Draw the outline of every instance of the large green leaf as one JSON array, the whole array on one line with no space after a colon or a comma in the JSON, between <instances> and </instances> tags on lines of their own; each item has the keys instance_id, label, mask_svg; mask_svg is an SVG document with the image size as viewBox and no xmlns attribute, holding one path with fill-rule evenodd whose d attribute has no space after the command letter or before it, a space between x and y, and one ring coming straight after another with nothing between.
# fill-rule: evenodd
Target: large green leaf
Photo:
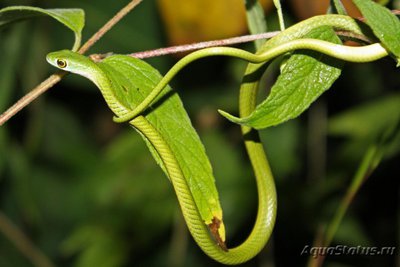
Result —
<instances>
[{"instance_id":1,"label":"large green leaf","mask_svg":"<svg viewBox=\"0 0 400 267\"><path fill-rule=\"evenodd\" d=\"M83 9L44 9L35 7L27 6L10 6L12 7L7 7L0 10L0 27L6 25L10 23L27 19L40 16L49 16L55 19L73 31L75 35L75 40L73 48L74 51L78 49L80 45L81 41L81 33L84 26L84 20L85 18Z\"/></svg>"},{"instance_id":2,"label":"large green leaf","mask_svg":"<svg viewBox=\"0 0 400 267\"><path fill-rule=\"evenodd\" d=\"M368 24L371 28L374 33L377 37L382 43L397 59L399 62L400 54L400 22L398 18L388 9L370 0L352 0L358 8L366 19Z\"/></svg>"},{"instance_id":3,"label":"large green leaf","mask_svg":"<svg viewBox=\"0 0 400 267\"><path fill-rule=\"evenodd\" d=\"M145 117L152 126L157 130L169 147L173 155L176 159L192 193L195 202L202 218L206 224L211 224L214 217L222 221L222 210L220 206L218 194L215 184L211 165L207 156L203 145L199 137L194 129L179 97L170 87L167 87L159 97L157 101L146 112ZM119 55L115 55L108 58L97 64L110 81L113 86L113 92L123 106L132 111L146 97L162 78L158 71L148 64L138 59L127 56ZM146 136L142 136L156 160L168 176L163 162L152 144L147 140Z\"/></svg>"},{"instance_id":4,"label":"large green leaf","mask_svg":"<svg viewBox=\"0 0 400 267\"><path fill-rule=\"evenodd\" d=\"M269 97L256 107L256 109L247 117L241 118L237 118L225 112L220 111L221 114L233 122L259 129L277 125L298 116L305 110L325 91L330 88L332 84L340 75L342 66L341 62L337 60L313 51L299 51L293 54L285 65L282 72L277 81L272 88ZM339 39L335 34L331 27L326 26L317 28L304 37L320 39L336 43L340 43Z\"/></svg>"},{"instance_id":5,"label":"large green leaf","mask_svg":"<svg viewBox=\"0 0 400 267\"><path fill-rule=\"evenodd\" d=\"M195 203L200 216L206 225L210 226L211 231L219 241L225 241L224 227L222 221L222 212L211 166L201 141L193 127L178 95L177 95L168 85L158 97L154 104L148 107L140 119L148 130L144 130L138 125L137 120L132 120L131 124L142 136L152 154L157 162L168 176L172 173L182 173ZM47 59L52 65L59 66L60 61L68 61L66 70L79 74L93 81L101 90L106 101L111 109L117 116L121 116L123 111L132 111L145 99L160 81L162 77L157 70L145 62L129 56L119 55L113 55L97 63L92 62L89 58L67 50L62 50L48 55ZM158 139L163 144L161 148L156 146ZM182 202L189 201L184 195ZM181 180L177 182L183 184Z\"/></svg>"}]
</instances>

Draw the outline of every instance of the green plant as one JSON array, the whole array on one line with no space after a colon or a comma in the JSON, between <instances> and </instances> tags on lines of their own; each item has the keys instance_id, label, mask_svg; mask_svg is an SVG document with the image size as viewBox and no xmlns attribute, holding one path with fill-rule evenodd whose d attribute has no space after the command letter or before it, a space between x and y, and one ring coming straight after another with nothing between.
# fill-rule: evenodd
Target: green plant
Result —
<instances>
[{"instance_id":1,"label":"green plant","mask_svg":"<svg viewBox=\"0 0 400 267\"><path fill-rule=\"evenodd\" d=\"M373 33L364 25L360 25L346 15L318 17L303 22L287 30L260 47L256 56L241 50L222 48L200 50L183 59L165 76L166 84L187 64L202 57L221 54L237 56L259 64L250 64L245 73L240 95L241 118L235 118L224 112L222 114L231 120L244 125L243 132L250 157L256 161L261 158L267 167L268 163L264 158L263 145L255 138L247 138L254 133L249 126L258 129L276 125L298 116L339 77L342 67L340 61L319 55L321 52L337 58L354 61L371 61L390 54L397 58L399 51L398 32L400 28L397 18L386 9L370 1L355 1L368 21ZM384 156L395 154L398 150L399 142L398 129L399 113L398 96L384 109L391 114L393 119L387 120L362 142L371 146L363 160L350 188L326 233L318 237L319 243L328 246L331 242L347 208L366 177L370 175ZM93 244L98 242L106 247L88 245L92 250L88 250L78 259L78 264L89 265L101 260L101 252L109 249L111 243L121 244L115 247L115 257L111 258L107 266L120 265L125 259L127 252L123 242L114 231L98 231L98 226L89 228L85 227L70 238L66 245L67 251L75 251L88 241L84 240L85 235ZM275 57L290 51L303 48L319 52L296 51L290 58L280 57L271 64L272 68L280 63L282 71L270 94L263 103L255 107L258 83L269 59L268 55ZM125 110L109 101L107 91L102 91L108 103L120 121L130 121L143 112L164 89L163 84L146 100L133 100L127 97L119 98L122 102L143 104L135 109ZM337 30L346 30L340 35L361 41L379 39L380 43L358 48L350 48L330 44L342 42L332 29L332 25ZM178 164L167 164L157 146L151 141L150 148L158 161L171 180L173 175L168 171L169 167ZM256 17L262 12L253 12L258 8L255 2L248 1L249 21L264 22L264 17ZM51 77L43 84L39 86L39 92L60 80L66 74L58 74ZM69 65L68 58L51 57L50 61L62 68ZM178 131L169 139L164 140L169 147L176 140L186 143ZM221 238L220 244L224 242L223 229L216 228L212 225L210 230L215 231L217 240ZM340 13L344 12L339 1L332 1L332 8ZM280 22L280 28L284 27L282 11L276 0ZM335 127L341 129L349 116L342 120L338 119ZM75 32L76 38L74 49L78 50L80 35L79 30ZM94 41L90 41L77 51L82 53L92 45ZM216 217L218 221L222 220L217 206L217 213L211 212L211 218ZM213 185L213 179L211 175L208 180L199 182L202 188L201 183ZM322 263L321 258L316 261L311 256L309 265ZM85 168L94 163L93 159L80 165ZM170 114L163 112L158 115L161 121ZM118 229L126 222L118 216ZM152 140L148 135L152 131L141 131L147 139ZM18 15L38 10L27 8ZM118 92L113 89L115 95L124 96L124 90ZM98 55L93 59L101 60L108 55ZM93 78L96 84L102 88L102 83ZM163 132L158 128L162 135L169 135L170 131ZM221 261L233 263L227 253L227 260ZM327 41L316 41L306 38L322 39ZM166 154L178 154L175 149ZM261 191L259 195L275 193ZM11 9L4 9L3 14L9 13ZM111 26L119 20L113 18ZM254 31L264 30L254 26ZM176 156L178 163L184 159ZM151 228L152 235L158 233ZM274 221L274 215L267 220ZM209 219L202 218L209 225ZM125 88L128 92L135 88ZM125 75L117 79L124 80ZM265 210L261 202L260 209ZM261 168L261 173L268 168ZM354 55L360 50L359 56ZM72 157L77 152L71 152ZM192 191L196 189L189 185ZM216 247L212 250L222 250Z\"/></svg>"}]
</instances>

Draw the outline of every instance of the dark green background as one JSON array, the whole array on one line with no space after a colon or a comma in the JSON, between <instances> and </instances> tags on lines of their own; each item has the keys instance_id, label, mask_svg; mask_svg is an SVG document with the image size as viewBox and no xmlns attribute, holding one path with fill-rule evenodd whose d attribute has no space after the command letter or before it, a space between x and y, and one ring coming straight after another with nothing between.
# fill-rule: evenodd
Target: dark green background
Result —
<instances>
[{"instance_id":1,"label":"dark green background","mask_svg":"<svg viewBox=\"0 0 400 267\"><path fill-rule=\"evenodd\" d=\"M115 124L98 90L87 79L70 75L0 128L0 209L58 266L100 267L126 266L219 266L199 249L186 230L171 185L155 163L141 138L126 125ZM276 179L279 204L277 221L273 235L266 249L255 259L242 266L306 266L307 256L299 256L305 245L312 245L319 227L330 220L374 134L382 130L376 125L394 115L385 100L399 98L400 75L393 60L387 58L371 64L347 64L342 76L328 92L300 117L282 125L261 132ZM241 243L248 233L254 221L257 200L253 176L242 144L239 128L223 119L216 112L217 107L236 114L238 88L245 64L233 59L212 58L193 63L171 83L178 91L204 143L213 165L224 211L230 246ZM45 55L50 51L72 47L73 34L48 17L4 27L0 33L0 113L55 70L45 62ZM333 245L399 246L399 158L400 142L396 142L382 163L364 185L351 206L334 240ZM167 46L167 39L155 1L146 0L91 48L90 53L129 53ZM0 7L22 4L47 8L64 7L85 9L86 23L83 35L85 41L128 1L58 1L1 1ZM327 257L325 266L394 266L400 260L394 256L345 256ZM32 266L2 233L0 239L0 267L19 267ZM361 105L375 105L358 112L350 130L345 128L342 135L326 133L331 119ZM164 74L177 59L173 55L147 60ZM277 30L276 18L270 14L269 30ZM285 6L287 21L296 21L291 9ZM247 44L240 46L251 51L253 45ZM266 88L273 80L267 79Z\"/></svg>"}]
</instances>

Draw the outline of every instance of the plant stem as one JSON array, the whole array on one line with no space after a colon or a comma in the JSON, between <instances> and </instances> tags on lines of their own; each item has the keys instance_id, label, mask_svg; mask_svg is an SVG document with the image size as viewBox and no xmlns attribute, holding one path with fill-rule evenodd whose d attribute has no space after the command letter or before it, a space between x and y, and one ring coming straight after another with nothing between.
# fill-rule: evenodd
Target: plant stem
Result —
<instances>
[{"instance_id":1,"label":"plant stem","mask_svg":"<svg viewBox=\"0 0 400 267\"><path fill-rule=\"evenodd\" d=\"M335 213L334 217L328 226L325 236L324 246L329 246L331 243L334 236L337 231L344 216L355 196L365 181L371 174L378 164L381 158L381 152L379 148L374 144L369 147L363 158L359 167L354 176L351 184L348 189L339 206Z\"/></svg>"},{"instance_id":2,"label":"plant stem","mask_svg":"<svg viewBox=\"0 0 400 267\"><path fill-rule=\"evenodd\" d=\"M2 125L26 106L33 101L38 97L60 81L62 77L66 75L66 72L59 72L52 75L45 80L20 99L0 116L0 126ZM102 27L86 42L82 46L78 51L78 52L82 54L89 50L99 39L124 17L143 0L132 0Z\"/></svg>"},{"instance_id":3,"label":"plant stem","mask_svg":"<svg viewBox=\"0 0 400 267\"><path fill-rule=\"evenodd\" d=\"M30 260L34 266L39 267L54 267L55 265L38 249L35 246L29 238L25 236L23 232L19 230L19 228L14 225L4 213L0 211L0 230L15 246L26 258Z\"/></svg>"},{"instance_id":4,"label":"plant stem","mask_svg":"<svg viewBox=\"0 0 400 267\"><path fill-rule=\"evenodd\" d=\"M8 109L2 114L0 116L0 126L2 125L26 106L36 99L39 96L45 92L50 88L60 81L62 77L66 75L66 72L59 72L50 76L36 87L15 103Z\"/></svg>"},{"instance_id":5,"label":"plant stem","mask_svg":"<svg viewBox=\"0 0 400 267\"><path fill-rule=\"evenodd\" d=\"M372 174L373 170L377 167L382 157L382 148L377 144L372 144L365 153L363 158L358 168L346 193L342 199L337 209L331 222L327 225L326 230L323 234L318 234L316 240L318 240L318 246L329 247L342 221L344 216L358 191L359 191L361 187L368 177ZM317 267L322 266L323 262L325 259L325 255L318 255L318 257L313 257L311 254L307 265L309 267Z\"/></svg>"},{"instance_id":6,"label":"plant stem","mask_svg":"<svg viewBox=\"0 0 400 267\"><path fill-rule=\"evenodd\" d=\"M140 52L129 54L129 56L144 59L142 58L147 58L152 57L175 53L186 52L200 49L209 47L222 46L242 43L249 42L256 40L264 39L268 39L273 37L280 33L280 31L276 31L272 32L268 32L259 34L247 35L236 37L219 40L208 41L184 45L181 45L163 48L152 50Z\"/></svg>"},{"instance_id":7,"label":"plant stem","mask_svg":"<svg viewBox=\"0 0 400 267\"><path fill-rule=\"evenodd\" d=\"M257 40L268 39L278 35L281 31L273 31L269 32L257 34L253 34L230 38L224 39L201 42L190 44L180 45L138 52L127 54L129 56L141 59L154 57L178 53L182 53L195 50L211 47L224 46L237 44L249 42ZM362 43L371 43L371 41L365 36L345 31L337 31L336 33L341 36L351 39L357 40ZM100 61L109 56L113 55L113 53L106 53L104 54L92 54L89 56L92 60L96 62Z\"/></svg>"},{"instance_id":8,"label":"plant stem","mask_svg":"<svg viewBox=\"0 0 400 267\"><path fill-rule=\"evenodd\" d=\"M141 0L133 0L129 3L123 8L112 18L101 28L87 41L82 46L78 51L78 53L84 54L86 52L100 39L115 25L132 10L139 4L143 1Z\"/></svg>"}]
</instances>

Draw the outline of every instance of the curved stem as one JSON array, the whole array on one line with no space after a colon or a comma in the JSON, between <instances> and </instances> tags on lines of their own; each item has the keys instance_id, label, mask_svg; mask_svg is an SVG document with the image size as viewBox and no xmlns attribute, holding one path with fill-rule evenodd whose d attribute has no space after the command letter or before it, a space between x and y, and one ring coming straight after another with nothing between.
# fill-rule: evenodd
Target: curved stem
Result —
<instances>
[{"instance_id":1,"label":"curved stem","mask_svg":"<svg viewBox=\"0 0 400 267\"><path fill-rule=\"evenodd\" d=\"M268 39L278 35L281 31L272 31L274 32L269 32L258 34L247 35L236 37L218 40L209 41L190 44L185 45L181 45L163 48L152 50L128 54L130 56L142 59L152 57L159 56L176 53L186 52L206 48L220 46L225 46L229 45L242 43L249 42L262 39Z\"/></svg>"},{"instance_id":2,"label":"curved stem","mask_svg":"<svg viewBox=\"0 0 400 267\"><path fill-rule=\"evenodd\" d=\"M100 39L124 17L131 11L139 4L143 1L141 0L132 0L124 7L112 18L102 27L87 41L82 46L78 51L78 53L83 54L86 52Z\"/></svg>"}]
</instances>

